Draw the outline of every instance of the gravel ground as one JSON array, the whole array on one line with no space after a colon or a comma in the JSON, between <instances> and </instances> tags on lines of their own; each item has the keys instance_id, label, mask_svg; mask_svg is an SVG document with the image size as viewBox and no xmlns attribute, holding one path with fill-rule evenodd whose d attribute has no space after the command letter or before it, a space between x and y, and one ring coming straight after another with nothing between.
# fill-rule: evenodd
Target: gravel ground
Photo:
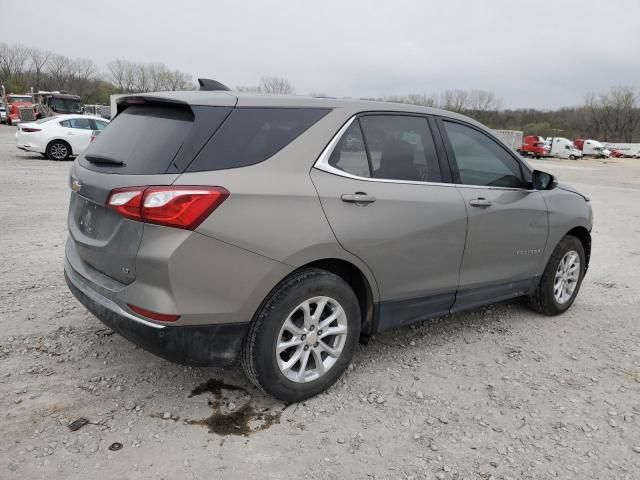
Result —
<instances>
[{"instance_id":1,"label":"gravel ground","mask_svg":"<svg viewBox=\"0 0 640 480\"><path fill-rule=\"evenodd\" d=\"M591 268L573 308L560 317L548 318L532 313L519 301L483 308L379 335L366 347L360 347L347 374L331 391L303 403L286 406L257 392L239 372L176 366L146 353L111 332L83 309L67 290L61 273L66 226L68 163L56 163L14 149L12 128L0 126L0 225L0 479L172 478L449 479L636 479L640 478L640 272L640 160L539 161L535 163L591 196L595 213L594 243ZM69 422L83 418L90 422L71 432Z\"/></svg>"}]
</instances>

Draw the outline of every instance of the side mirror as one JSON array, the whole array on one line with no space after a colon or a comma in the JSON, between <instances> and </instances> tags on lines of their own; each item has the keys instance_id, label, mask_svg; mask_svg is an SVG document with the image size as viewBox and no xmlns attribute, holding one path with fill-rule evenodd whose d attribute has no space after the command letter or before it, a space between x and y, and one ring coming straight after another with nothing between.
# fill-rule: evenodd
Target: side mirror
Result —
<instances>
[{"instance_id":1,"label":"side mirror","mask_svg":"<svg viewBox=\"0 0 640 480\"><path fill-rule=\"evenodd\" d=\"M534 190L551 190L557 186L557 182L556 178L552 175L548 173L537 170L534 170L532 174L532 182Z\"/></svg>"}]
</instances>

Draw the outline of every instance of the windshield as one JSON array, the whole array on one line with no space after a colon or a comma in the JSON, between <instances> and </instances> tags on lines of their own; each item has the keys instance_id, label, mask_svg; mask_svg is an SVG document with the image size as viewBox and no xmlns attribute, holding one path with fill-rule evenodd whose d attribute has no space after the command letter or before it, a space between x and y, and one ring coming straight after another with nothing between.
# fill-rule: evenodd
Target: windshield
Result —
<instances>
[{"instance_id":1,"label":"windshield","mask_svg":"<svg viewBox=\"0 0 640 480\"><path fill-rule=\"evenodd\" d=\"M32 100L30 96L17 96L13 95L7 97L7 102L10 103L23 102L27 102L31 103L33 101Z\"/></svg>"},{"instance_id":2,"label":"windshield","mask_svg":"<svg viewBox=\"0 0 640 480\"><path fill-rule=\"evenodd\" d=\"M81 109L81 105L79 100L72 99L56 98L51 98L50 105L52 110L58 113L82 113Z\"/></svg>"}]
</instances>

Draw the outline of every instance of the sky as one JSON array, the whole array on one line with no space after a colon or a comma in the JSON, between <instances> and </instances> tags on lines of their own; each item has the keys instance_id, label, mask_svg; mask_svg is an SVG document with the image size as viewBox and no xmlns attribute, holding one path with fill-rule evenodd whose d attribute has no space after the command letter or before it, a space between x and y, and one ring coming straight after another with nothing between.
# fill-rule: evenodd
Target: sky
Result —
<instances>
[{"instance_id":1,"label":"sky","mask_svg":"<svg viewBox=\"0 0 640 480\"><path fill-rule=\"evenodd\" d=\"M515 0L323 0L215 1L179 0L112 0L94 3L83 0L2 0L0 41L51 50L72 57L91 58L106 72L106 63L117 58L140 62L157 61L199 77L214 78L229 86L257 84L261 76L276 75L289 79L301 95L313 92L339 97L380 97L413 93L438 93L448 89L481 89L494 92L503 102L503 108L552 108L582 104L587 92L599 92L620 84L640 88L640 0L565 0L528 2Z\"/></svg>"}]
</instances>

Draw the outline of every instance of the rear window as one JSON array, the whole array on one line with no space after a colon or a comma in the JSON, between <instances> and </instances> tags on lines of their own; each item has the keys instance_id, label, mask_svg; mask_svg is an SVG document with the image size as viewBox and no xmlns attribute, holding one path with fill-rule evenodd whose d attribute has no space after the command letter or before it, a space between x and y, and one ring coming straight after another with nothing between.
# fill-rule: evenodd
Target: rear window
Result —
<instances>
[{"instance_id":1,"label":"rear window","mask_svg":"<svg viewBox=\"0 0 640 480\"><path fill-rule=\"evenodd\" d=\"M329 109L291 108L239 108L233 110L227 119L186 170L190 172L236 168L256 164L268 159L290 143L328 113Z\"/></svg>"},{"instance_id":2,"label":"rear window","mask_svg":"<svg viewBox=\"0 0 640 480\"><path fill-rule=\"evenodd\" d=\"M191 130L194 122L194 115L191 109L186 106L176 106L152 104L129 106L110 123L110 128L103 131L91 144L85 155L107 158L124 162L124 166L115 167L99 163L92 163L82 156L80 162L82 166L91 170L122 174L161 174L166 172Z\"/></svg>"}]
</instances>

